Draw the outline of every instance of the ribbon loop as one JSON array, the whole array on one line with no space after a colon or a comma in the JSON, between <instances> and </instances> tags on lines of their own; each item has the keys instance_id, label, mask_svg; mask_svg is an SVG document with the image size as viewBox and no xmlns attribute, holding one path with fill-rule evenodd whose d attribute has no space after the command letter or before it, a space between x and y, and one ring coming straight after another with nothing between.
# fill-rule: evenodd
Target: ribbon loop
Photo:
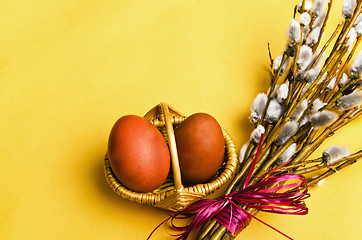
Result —
<instances>
[{"instance_id":1,"label":"ribbon loop","mask_svg":"<svg viewBox=\"0 0 362 240\"><path fill-rule=\"evenodd\" d=\"M233 234L236 235L250 223L251 218L254 218L289 238L289 237L247 212L245 208L252 208L267 212L283 214L304 215L308 213L308 209L303 200L311 195L307 192L307 182L303 176L290 174L283 174L283 175L268 177L255 184L238 191L214 199L202 200L186 208L182 211L172 216L172 219L175 219L182 215L189 215L191 212L195 214L192 220L185 229L188 229L177 239L186 239L191 230L198 229L207 221L212 218L216 220L226 228ZM275 186L289 180L297 181L286 185Z\"/></svg>"},{"instance_id":2,"label":"ribbon loop","mask_svg":"<svg viewBox=\"0 0 362 240\"><path fill-rule=\"evenodd\" d=\"M172 227L177 230L182 231L178 236L177 240L186 240L192 230L196 230L196 234L200 230L201 226L209 220L214 219L220 223L234 235L236 235L249 224L252 217L286 237L292 239L290 237L251 214L246 210L250 207L261 211L282 214L304 215L309 212L304 200L309 197L307 182L304 176L292 174L279 174L275 172L268 174L252 185L248 186L262 144L263 134L262 134L257 151L245 182L242 189L222 196L217 198L201 200L187 207L180 212L174 214L170 217ZM183 218L184 216L193 218L186 226L179 227L174 224L175 219Z\"/></svg>"}]
</instances>

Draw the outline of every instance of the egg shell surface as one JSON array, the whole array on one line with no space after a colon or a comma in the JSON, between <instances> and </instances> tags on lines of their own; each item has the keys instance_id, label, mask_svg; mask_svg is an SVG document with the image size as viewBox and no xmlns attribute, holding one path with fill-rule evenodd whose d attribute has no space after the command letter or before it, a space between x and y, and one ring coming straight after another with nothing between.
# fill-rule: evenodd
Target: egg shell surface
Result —
<instances>
[{"instance_id":1,"label":"egg shell surface","mask_svg":"<svg viewBox=\"0 0 362 240\"><path fill-rule=\"evenodd\" d=\"M158 188L166 179L170 169L170 153L166 142L162 135L155 126L145 119L135 115L126 115L117 120L110 133L108 144L108 155L111 168L118 180L126 187L136 192L149 192Z\"/></svg>"},{"instance_id":2,"label":"egg shell surface","mask_svg":"<svg viewBox=\"0 0 362 240\"><path fill-rule=\"evenodd\" d=\"M207 182L212 179L220 168L224 159L225 149L225 144L222 130L216 119L210 115L205 113L196 113L185 119L175 130L175 135L181 175L183 185L189 186Z\"/></svg>"}]
</instances>

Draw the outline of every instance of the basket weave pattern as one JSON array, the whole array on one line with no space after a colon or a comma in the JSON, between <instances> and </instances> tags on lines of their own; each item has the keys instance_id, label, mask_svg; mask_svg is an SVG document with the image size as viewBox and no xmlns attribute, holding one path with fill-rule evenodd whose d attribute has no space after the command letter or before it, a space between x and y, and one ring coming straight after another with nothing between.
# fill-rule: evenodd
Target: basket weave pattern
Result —
<instances>
[{"instance_id":1,"label":"basket weave pattern","mask_svg":"<svg viewBox=\"0 0 362 240\"><path fill-rule=\"evenodd\" d=\"M187 187L183 187L181 180L181 176L174 133L173 129L175 128L187 118L182 114L165 103L161 103L149 111L144 117L159 129L168 144L170 151L172 172L171 170L165 182L158 188L151 192L143 193L139 193L128 189L119 182L112 171L107 154L104 161L104 167L106 179L115 193L126 199L140 203L152 205L156 207L172 211L179 211L183 209L194 202L218 189L226 183L232 176L236 169L238 162L235 145L232 139L226 131L222 129L225 142L225 151L224 162L214 178L210 182Z\"/></svg>"}]
</instances>

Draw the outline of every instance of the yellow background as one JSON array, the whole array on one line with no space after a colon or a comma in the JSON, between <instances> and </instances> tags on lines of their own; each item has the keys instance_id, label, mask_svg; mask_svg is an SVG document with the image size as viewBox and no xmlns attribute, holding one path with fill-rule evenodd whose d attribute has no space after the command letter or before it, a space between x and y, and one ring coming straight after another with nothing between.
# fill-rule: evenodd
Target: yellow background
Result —
<instances>
[{"instance_id":1,"label":"yellow background","mask_svg":"<svg viewBox=\"0 0 362 240\"><path fill-rule=\"evenodd\" d=\"M247 140L251 129L247 119L251 101L258 92L267 90L269 64L267 46L268 41L275 57L282 51L286 40L286 30L292 17L295 1L280 0L232 1L201 0L103 1L65 0L61 1L0 1L0 185L0 240L38 239L145 239L155 226L168 216L164 211L125 200L114 194L104 178L102 166L109 132L114 122L121 116L127 114L142 115L161 101L165 101L187 115L197 112L207 112L213 115L233 137L238 148ZM258 214L260 218L296 239L361 239L361 164L357 163L329 178L323 186L311 190L312 197L306 201L311 212L306 216L284 216L272 214ZM339 132L320 149L338 143L355 152L361 148L362 121L358 120ZM236 239L285 239L280 235L254 220L251 225ZM340 9L342 1L335 1L330 26L341 20ZM172 239L162 228L155 233L153 239Z\"/></svg>"}]
</instances>

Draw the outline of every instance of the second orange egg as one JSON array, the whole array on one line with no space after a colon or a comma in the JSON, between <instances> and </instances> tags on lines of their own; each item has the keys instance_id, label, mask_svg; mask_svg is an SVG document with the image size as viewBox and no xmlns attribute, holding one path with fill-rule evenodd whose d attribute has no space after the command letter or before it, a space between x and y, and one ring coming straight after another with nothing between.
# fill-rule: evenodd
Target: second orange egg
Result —
<instances>
[{"instance_id":1,"label":"second orange egg","mask_svg":"<svg viewBox=\"0 0 362 240\"><path fill-rule=\"evenodd\" d=\"M205 113L196 113L185 119L175 130L175 135L180 167L181 173L181 177L183 185L188 186L207 182L212 179L220 168L223 162L225 150L225 144L222 130L216 119L210 115Z\"/></svg>"}]
</instances>

